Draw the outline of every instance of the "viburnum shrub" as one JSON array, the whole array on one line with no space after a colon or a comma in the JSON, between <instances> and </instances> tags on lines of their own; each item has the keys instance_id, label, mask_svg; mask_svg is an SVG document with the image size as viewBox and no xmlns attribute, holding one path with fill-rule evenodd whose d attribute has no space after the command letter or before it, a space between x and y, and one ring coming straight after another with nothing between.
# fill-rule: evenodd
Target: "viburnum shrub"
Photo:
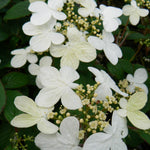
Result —
<instances>
[{"instance_id":1,"label":"viburnum shrub","mask_svg":"<svg viewBox=\"0 0 150 150\"><path fill-rule=\"evenodd\" d=\"M9 139L9 144L5 145L4 149L27 150L40 148L42 150L125 150L135 148L139 149L144 145L143 140L150 144L150 120L148 116L150 108L150 99L149 94L150 80L148 71L150 70L149 65L150 24L150 20L148 16L149 12L150 1L139 2L138 0L125 1L77 0L29 0L29 2L25 1L16 4L5 13L4 20L10 21L19 18L23 18L22 29L23 33L18 33L20 41L14 47L11 52L12 57L10 61L11 66L4 67L4 69L11 68L9 72L5 71L2 74L2 84L0 81L0 92L4 99L3 110L3 116L10 122L12 130ZM11 4L9 0L6 0L5 5ZM17 13L17 9L22 6L22 10ZM11 14L18 13L16 18ZM24 128L33 129L28 135L29 130ZM23 7L24 3L28 11Z\"/></svg>"}]
</instances>

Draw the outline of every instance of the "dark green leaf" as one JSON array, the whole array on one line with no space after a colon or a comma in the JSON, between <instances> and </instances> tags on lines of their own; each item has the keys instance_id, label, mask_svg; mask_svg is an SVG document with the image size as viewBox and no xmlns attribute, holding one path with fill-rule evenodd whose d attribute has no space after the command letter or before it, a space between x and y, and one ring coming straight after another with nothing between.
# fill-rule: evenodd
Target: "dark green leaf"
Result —
<instances>
[{"instance_id":1,"label":"dark green leaf","mask_svg":"<svg viewBox=\"0 0 150 150\"><path fill-rule=\"evenodd\" d=\"M4 148L11 142L9 141L12 136L14 132L14 128L9 124L5 122L2 122L0 125L0 150L4 150Z\"/></svg>"},{"instance_id":2,"label":"dark green leaf","mask_svg":"<svg viewBox=\"0 0 150 150\"><path fill-rule=\"evenodd\" d=\"M8 91L7 92L7 101L6 106L4 110L4 115L6 119L10 122L15 116L21 113L21 111L20 111L16 108L14 104L14 100L16 97L17 96L23 95L21 93L15 90L10 90Z\"/></svg>"},{"instance_id":3,"label":"dark green leaf","mask_svg":"<svg viewBox=\"0 0 150 150\"><path fill-rule=\"evenodd\" d=\"M135 53L135 52L132 48L128 47L121 47L123 55L123 59L125 59L130 60Z\"/></svg>"},{"instance_id":4,"label":"dark green leaf","mask_svg":"<svg viewBox=\"0 0 150 150\"><path fill-rule=\"evenodd\" d=\"M30 14L30 12L28 10L29 2L27 1L22 1L24 2L20 2L13 6L7 11L5 16L4 17L5 20L11 20L21 18L26 16Z\"/></svg>"},{"instance_id":5,"label":"dark green leaf","mask_svg":"<svg viewBox=\"0 0 150 150\"><path fill-rule=\"evenodd\" d=\"M24 86L28 84L28 76L26 74L18 72L13 72L6 74L2 79L3 84L4 82L5 88L12 89L19 88Z\"/></svg>"},{"instance_id":6,"label":"dark green leaf","mask_svg":"<svg viewBox=\"0 0 150 150\"><path fill-rule=\"evenodd\" d=\"M9 34L7 30L9 29L4 27L5 26L0 25L0 42L6 40L9 36Z\"/></svg>"},{"instance_id":7,"label":"dark green leaf","mask_svg":"<svg viewBox=\"0 0 150 150\"><path fill-rule=\"evenodd\" d=\"M9 5L10 0L0 0L0 9L4 8L8 3Z\"/></svg>"},{"instance_id":8,"label":"dark green leaf","mask_svg":"<svg viewBox=\"0 0 150 150\"><path fill-rule=\"evenodd\" d=\"M142 39L146 39L147 37L142 34L138 32L130 32L127 38L127 40L133 40Z\"/></svg>"},{"instance_id":9,"label":"dark green leaf","mask_svg":"<svg viewBox=\"0 0 150 150\"><path fill-rule=\"evenodd\" d=\"M148 143L150 144L150 130L148 131L146 131L138 130L138 133L142 139L143 139Z\"/></svg>"},{"instance_id":10,"label":"dark green leaf","mask_svg":"<svg viewBox=\"0 0 150 150\"><path fill-rule=\"evenodd\" d=\"M2 83L1 82L0 80L0 113L1 113L3 109L6 102L6 97L5 90Z\"/></svg>"}]
</instances>

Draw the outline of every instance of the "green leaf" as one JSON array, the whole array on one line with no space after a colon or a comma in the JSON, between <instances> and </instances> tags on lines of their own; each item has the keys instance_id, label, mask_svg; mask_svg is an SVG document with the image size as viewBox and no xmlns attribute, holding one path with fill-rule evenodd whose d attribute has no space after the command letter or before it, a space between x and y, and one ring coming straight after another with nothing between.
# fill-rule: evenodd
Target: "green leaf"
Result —
<instances>
[{"instance_id":1,"label":"green leaf","mask_svg":"<svg viewBox=\"0 0 150 150\"><path fill-rule=\"evenodd\" d=\"M148 38L144 35L138 32L130 32L127 38L127 40L136 40L139 39L137 40L141 39L145 39Z\"/></svg>"},{"instance_id":2,"label":"green leaf","mask_svg":"<svg viewBox=\"0 0 150 150\"><path fill-rule=\"evenodd\" d=\"M19 72L13 72L6 74L2 79L3 85L4 83L5 88L9 89L13 89L22 87L28 84L28 76L26 74Z\"/></svg>"},{"instance_id":3,"label":"green leaf","mask_svg":"<svg viewBox=\"0 0 150 150\"><path fill-rule=\"evenodd\" d=\"M0 9L4 8L5 6L9 4L10 0L0 0Z\"/></svg>"},{"instance_id":4,"label":"green leaf","mask_svg":"<svg viewBox=\"0 0 150 150\"><path fill-rule=\"evenodd\" d=\"M11 20L20 18L24 17L31 14L30 13L28 10L29 2L27 1L23 1L21 2L20 2L11 7L6 13L6 15L4 17L5 20Z\"/></svg>"},{"instance_id":5,"label":"green leaf","mask_svg":"<svg viewBox=\"0 0 150 150\"><path fill-rule=\"evenodd\" d=\"M17 96L21 96L22 95L19 91L13 90L8 90L6 94L7 94L7 101L6 106L4 110L4 115L6 119L10 122L15 116L21 113L21 111L16 108L14 104L14 100Z\"/></svg>"},{"instance_id":6,"label":"green leaf","mask_svg":"<svg viewBox=\"0 0 150 150\"><path fill-rule=\"evenodd\" d=\"M3 109L6 102L6 97L5 90L2 83L1 82L0 80L0 113L1 113Z\"/></svg>"},{"instance_id":7,"label":"green leaf","mask_svg":"<svg viewBox=\"0 0 150 150\"><path fill-rule=\"evenodd\" d=\"M135 53L135 52L132 48L128 47L121 47L123 55L123 59L130 60Z\"/></svg>"},{"instance_id":8,"label":"green leaf","mask_svg":"<svg viewBox=\"0 0 150 150\"><path fill-rule=\"evenodd\" d=\"M0 23L0 42L5 40L9 37L8 28L7 29L4 25L3 27Z\"/></svg>"},{"instance_id":9,"label":"green leaf","mask_svg":"<svg viewBox=\"0 0 150 150\"><path fill-rule=\"evenodd\" d=\"M150 144L150 130L144 131L142 130L138 130L138 133L143 140Z\"/></svg>"},{"instance_id":10,"label":"green leaf","mask_svg":"<svg viewBox=\"0 0 150 150\"><path fill-rule=\"evenodd\" d=\"M9 144L10 144L10 141L9 141L12 136L14 132L14 128L11 126L9 126L11 125L5 122L2 122L0 125L0 149L3 150L4 150L5 147Z\"/></svg>"}]
</instances>

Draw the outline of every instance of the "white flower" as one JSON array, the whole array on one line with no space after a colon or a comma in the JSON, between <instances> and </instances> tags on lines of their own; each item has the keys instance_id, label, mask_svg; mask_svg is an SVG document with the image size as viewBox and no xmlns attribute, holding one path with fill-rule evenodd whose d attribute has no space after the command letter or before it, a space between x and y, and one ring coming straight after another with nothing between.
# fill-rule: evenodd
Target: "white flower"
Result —
<instances>
[{"instance_id":1,"label":"white flower","mask_svg":"<svg viewBox=\"0 0 150 150\"><path fill-rule=\"evenodd\" d=\"M112 96L112 92L111 88L112 89L116 92L125 97L129 95L121 91L111 77L103 70L99 71L99 70L93 67L88 67L89 71L90 71L96 76L95 80L96 82L100 82L100 84L96 90L95 89L95 93L99 94L98 95L96 98L96 100L106 100L106 96Z\"/></svg>"},{"instance_id":2,"label":"white flower","mask_svg":"<svg viewBox=\"0 0 150 150\"><path fill-rule=\"evenodd\" d=\"M121 25L121 20L117 17L120 17L122 14L122 10L119 8L114 7L110 6L106 6L102 4L103 5L98 6L100 7L100 12L101 18L103 21L103 25L104 29L108 32L112 32L116 30L117 30L118 26Z\"/></svg>"},{"instance_id":3,"label":"white flower","mask_svg":"<svg viewBox=\"0 0 150 150\"><path fill-rule=\"evenodd\" d=\"M112 117L112 125L109 125L105 127L104 132L106 133L101 133L103 132L92 134L85 142L83 148L83 150L116 150L127 150L127 146L126 145L122 140L122 138L125 138L127 136L128 132L127 124L126 119L119 116L116 111L114 111Z\"/></svg>"},{"instance_id":4,"label":"white flower","mask_svg":"<svg viewBox=\"0 0 150 150\"><path fill-rule=\"evenodd\" d=\"M11 54L14 55L12 59L11 60L11 66L15 67L13 68L17 68L21 67L26 64L27 61L31 63L36 63L38 60L38 58L35 54L31 53L31 49L32 51L31 47L28 47L24 49L23 48L21 49L17 49L12 51Z\"/></svg>"},{"instance_id":5,"label":"white flower","mask_svg":"<svg viewBox=\"0 0 150 150\"><path fill-rule=\"evenodd\" d=\"M62 12L60 12L60 8L61 10L64 4L64 0L48 0L48 4L44 3L46 2L38 1L34 2L30 4L28 9L33 13L30 20L31 20L31 23L35 25L40 25L44 24L49 21L52 17L58 20L64 20L66 19L66 15Z\"/></svg>"},{"instance_id":6,"label":"white flower","mask_svg":"<svg viewBox=\"0 0 150 150\"><path fill-rule=\"evenodd\" d=\"M133 76L130 74L128 74L126 78L130 83L130 84L127 88L128 91L129 89L129 92L133 93L134 92L136 87L138 87L142 89L146 92L147 95L148 93L148 89L146 85L143 83L148 79L148 75L146 69L142 68L137 69L134 73L134 76Z\"/></svg>"},{"instance_id":7,"label":"white flower","mask_svg":"<svg viewBox=\"0 0 150 150\"><path fill-rule=\"evenodd\" d=\"M30 64L28 67L29 72L33 75L37 75L36 76L40 73L40 69L45 66L51 66L52 62L52 58L49 56L45 56L41 58L39 62L39 65L35 64ZM43 88L43 87L39 79L40 78L36 78L36 84L39 88Z\"/></svg>"},{"instance_id":8,"label":"white flower","mask_svg":"<svg viewBox=\"0 0 150 150\"><path fill-rule=\"evenodd\" d=\"M62 57L61 60L61 67L64 66L69 66L75 69L77 69L79 65L79 61L86 62L90 62L96 58L96 49L89 44L85 39L82 32L78 31L75 27L73 28L68 28L67 31L67 35L69 42L66 43L66 45L54 46L51 49L50 47L50 52L52 56L57 57Z\"/></svg>"},{"instance_id":9,"label":"white flower","mask_svg":"<svg viewBox=\"0 0 150 150\"><path fill-rule=\"evenodd\" d=\"M79 8L78 11L78 12L82 17L86 17L91 16L99 17L99 9L95 7L97 7L96 1L95 3L95 0L81 0L79 1L75 1L77 2L83 6L83 8Z\"/></svg>"},{"instance_id":10,"label":"white flower","mask_svg":"<svg viewBox=\"0 0 150 150\"><path fill-rule=\"evenodd\" d=\"M95 36L89 36L88 41L92 46L99 50L103 50L105 54L105 55L110 62L114 65L116 65L118 62L118 58L121 58L122 56L122 52L120 48L117 44L113 43L114 42L114 38L112 34L112 33L107 32L104 30L103 29L102 39L99 38Z\"/></svg>"},{"instance_id":11,"label":"white flower","mask_svg":"<svg viewBox=\"0 0 150 150\"><path fill-rule=\"evenodd\" d=\"M56 134L47 135L42 133L38 134L35 138L35 144L42 150L75 150L81 150L81 147L78 146L79 142L78 135L79 137L79 121L74 117L67 117L61 122L60 127L60 133L57 132Z\"/></svg>"},{"instance_id":12,"label":"white flower","mask_svg":"<svg viewBox=\"0 0 150 150\"><path fill-rule=\"evenodd\" d=\"M55 44L57 44L55 45L60 44L64 42L65 38L62 34L58 33L55 32L54 27L56 24L56 20L52 18L50 21L43 25L38 26L34 25L30 22L25 23L23 26L23 30L26 35L33 36L30 40L30 45L34 51L38 52L42 52L47 50L51 45L51 43Z\"/></svg>"},{"instance_id":13,"label":"white flower","mask_svg":"<svg viewBox=\"0 0 150 150\"><path fill-rule=\"evenodd\" d=\"M47 114L53 111L53 107L49 108L38 107L34 101L26 96L17 96L15 99L14 103L17 108L25 113L19 115L12 119L11 124L12 125L19 128L25 128L30 127L36 124L37 124L37 128L42 132L46 134L52 134L57 132L58 128L57 126L52 123L48 121Z\"/></svg>"},{"instance_id":14,"label":"white flower","mask_svg":"<svg viewBox=\"0 0 150 150\"><path fill-rule=\"evenodd\" d=\"M72 83L79 78L79 74L73 69L69 67L62 67L59 72L56 68L52 67L42 67L40 71L39 77L41 82L44 87L41 91L40 91L35 100L38 105L41 106L46 107L50 107L56 104L59 100L61 98L62 105L69 109L77 109L82 107L81 99L79 97L72 89L74 89L79 85L75 83Z\"/></svg>"},{"instance_id":15,"label":"white flower","mask_svg":"<svg viewBox=\"0 0 150 150\"><path fill-rule=\"evenodd\" d=\"M136 127L140 129L141 129L145 130L150 128L150 119L142 112L139 110L142 109L144 107L147 101L147 97L146 93L142 92L138 92L134 94L129 98L128 102L125 98L120 99L120 103L119 101L120 106L122 109L117 110L118 114L123 117L126 117L127 116L131 123Z\"/></svg>"},{"instance_id":16,"label":"white flower","mask_svg":"<svg viewBox=\"0 0 150 150\"><path fill-rule=\"evenodd\" d=\"M148 15L149 11L147 9L139 8L137 5L135 0L132 0L131 3L131 5L128 4L123 7L123 13L125 16L129 16L129 19L132 25L137 25L139 23L140 19L140 17L146 17Z\"/></svg>"}]
</instances>

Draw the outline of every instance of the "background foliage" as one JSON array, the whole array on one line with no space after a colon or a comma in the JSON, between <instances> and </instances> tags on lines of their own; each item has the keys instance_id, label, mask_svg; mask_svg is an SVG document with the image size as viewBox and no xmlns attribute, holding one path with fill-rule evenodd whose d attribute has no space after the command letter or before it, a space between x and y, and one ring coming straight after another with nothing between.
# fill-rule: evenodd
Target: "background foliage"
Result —
<instances>
[{"instance_id":1,"label":"background foliage","mask_svg":"<svg viewBox=\"0 0 150 150\"><path fill-rule=\"evenodd\" d=\"M34 150L39 149L34 146L34 141L26 136L35 136L38 132L36 128L34 127L26 129L19 129L12 127L9 123L13 117L20 113L14 106L14 98L19 95L26 95L34 99L39 90L34 84L35 78L29 74L27 69L27 65L19 69L15 69L10 66L11 54L10 55L11 50L12 50L28 46L29 37L24 35L22 31L22 25L29 20L30 12L28 11L28 7L29 3L28 0L0 0L0 57L1 61L0 68L0 150L8 150L25 149L25 145L28 144L28 150ZM102 53L99 53L97 58L97 60L83 65L81 62L78 72L80 73L80 80L78 80L79 83L88 84L88 83L93 84L94 82L89 80L90 76L92 79L91 73L87 70L87 66L93 66L97 68L106 70L117 82L122 79L126 78L126 75L129 73L133 74L136 69L140 67L144 67L147 69L149 76L148 81L147 79L146 84L150 89L150 61L148 61L150 58L150 17L142 18L142 19L139 25L135 27L129 24L126 28L127 17L123 16L121 19L123 24L114 34L116 38L116 43L121 46L123 54L123 59L120 59L117 65L115 66L109 63L105 58ZM148 131L137 130L131 127L129 130L129 136L125 139L129 149L145 150L149 150L150 140L150 130ZM118 1L116 0L97 0L98 4L104 3L105 4L119 7L121 8L125 4L123 0ZM147 113L150 117L150 93L149 96L149 100L146 106L143 111ZM58 64L59 60L54 58L54 63ZM29 139L26 141L23 139ZM149 39L149 43L147 42Z\"/></svg>"}]
</instances>

